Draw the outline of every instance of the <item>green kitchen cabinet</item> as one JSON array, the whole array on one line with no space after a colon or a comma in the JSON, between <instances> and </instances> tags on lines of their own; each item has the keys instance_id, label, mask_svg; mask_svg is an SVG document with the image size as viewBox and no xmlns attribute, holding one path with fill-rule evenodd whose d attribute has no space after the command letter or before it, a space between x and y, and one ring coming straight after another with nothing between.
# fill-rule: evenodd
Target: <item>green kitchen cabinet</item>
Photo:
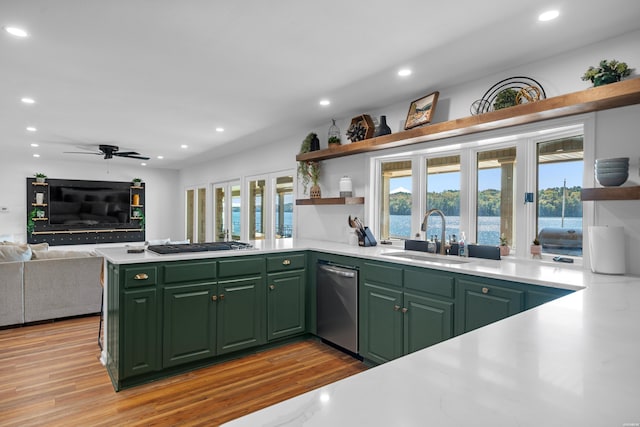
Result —
<instances>
[{"instance_id":1,"label":"green kitchen cabinet","mask_svg":"<svg viewBox=\"0 0 640 427\"><path fill-rule=\"evenodd\" d=\"M289 272L269 273L267 277L268 288L267 295L267 335L268 341L301 333L306 332L305 309L306 283L306 270L298 270Z\"/></svg>"},{"instance_id":2,"label":"green kitchen cabinet","mask_svg":"<svg viewBox=\"0 0 640 427\"><path fill-rule=\"evenodd\" d=\"M436 274L427 269L409 268L401 269L397 266L366 263L363 274L364 278L361 290L361 302L360 353L365 359L377 363L383 363L451 338L454 331L454 279L444 274Z\"/></svg>"},{"instance_id":3,"label":"green kitchen cabinet","mask_svg":"<svg viewBox=\"0 0 640 427\"><path fill-rule=\"evenodd\" d=\"M288 254L270 256L266 257L267 277L267 339L270 341L306 332L306 297L307 293L306 286L306 255L302 253L286 253Z\"/></svg>"},{"instance_id":4,"label":"green kitchen cabinet","mask_svg":"<svg viewBox=\"0 0 640 427\"><path fill-rule=\"evenodd\" d=\"M450 301L439 300L432 297L411 292L405 292L402 311L404 315L403 319L404 337L403 335L404 349L404 354L408 354L422 349L438 343L453 337L454 329L454 302Z\"/></svg>"},{"instance_id":5,"label":"green kitchen cabinet","mask_svg":"<svg viewBox=\"0 0 640 427\"><path fill-rule=\"evenodd\" d=\"M157 292L155 288L144 288L135 290L127 290L123 292L122 299L121 315L125 321L121 327L121 338L122 346L120 354L122 362L121 378L126 378L159 370L161 365L160 361L157 298Z\"/></svg>"},{"instance_id":6,"label":"green kitchen cabinet","mask_svg":"<svg viewBox=\"0 0 640 427\"><path fill-rule=\"evenodd\" d=\"M462 334L516 314L524 310L525 293L524 289L508 287L490 279L483 279L475 280L467 278L459 278L457 282L456 330L457 334Z\"/></svg>"},{"instance_id":7,"label":"green kitchen cabinet","mask_svg":"<svg viewBox=\"0 0 640 427\"><path fill-rule=\"evenodd\" d=\"M574 292L571 290L532 285L527 285L526 300L526 305L525 307L527 310L533 308Z\"/></svg>"},{"instance_id":8,"label":"green kitchen cabinet","mask_svg":"<svg viewBox=\"0 0 640 427\"><path fill-rule=\"evenodd\" d=\"M181 364L214 356L216 352L217 285L213 283L167 286L163 290L164 295L163 308L163 369Z\"/></svg>"},{"instance_id":9,"label":"green kitchen cabinet","mask_svg":"<svg viewBox=\"0 0 640 427\"><path fill-rule=\"evenodd\" d=\"M365 359L380 364L402 356L404 352L402 328L403 330L403 316L402 312L403 292L398 288L370 283L365 280L360 291L360 323L359 352Z\"/></svg>"},{"instance_id":10,"label":"green kitchen cabinet","mask_svg":"<svg viewBox=\"0 0 640 427\"><path fill-rule=\"evenodd\" d=\"M264 276L255 276L218 282L217 317L217 354L223 354L260 345L266 342L264 323L265 309L265 295Z\"/></svg>"}]
</instances>

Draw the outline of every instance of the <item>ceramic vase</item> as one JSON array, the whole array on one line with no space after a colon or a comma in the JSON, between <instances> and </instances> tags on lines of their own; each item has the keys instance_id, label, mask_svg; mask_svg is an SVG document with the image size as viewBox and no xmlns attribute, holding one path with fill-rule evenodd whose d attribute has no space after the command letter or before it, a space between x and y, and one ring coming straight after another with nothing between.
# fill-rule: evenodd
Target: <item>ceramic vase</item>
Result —
<instances>
[{"instance_id":1,"label":"ceramic vase","mask_svg":"<svg viewBox=\"0 0 640 427\"><path fill-rule=\"evenodd\" d=\"M386 121L386 117L387 116L384 115L380 116L380 123L376 130L374 134L374 137L376 137L384 135L391 134L391 130Z\"/></svg>"},{"instance_id":2,"label":"ceramic vase","mask_svg":"<svg viewBox=\"0 0 640 427\"><path fill-rule=\"evenodd\" d=\"M310 198L321 198L321 190L319 185L313 185L310 189Z\"/></svg>"}]
</instances>

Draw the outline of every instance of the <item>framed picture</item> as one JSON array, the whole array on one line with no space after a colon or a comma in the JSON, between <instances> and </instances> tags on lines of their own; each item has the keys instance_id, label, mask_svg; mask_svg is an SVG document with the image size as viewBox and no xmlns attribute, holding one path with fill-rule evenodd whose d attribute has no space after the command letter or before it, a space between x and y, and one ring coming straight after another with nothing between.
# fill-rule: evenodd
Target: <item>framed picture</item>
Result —
<instances>
[{"instance_id":1,"label":"framed picture","mask_svg":"<svg viewBox=\"0 0 640 427\"><path fill-rule=\"evenodd\" d=\"M405 130L411 129L429 123L431 120L432 115L435 109L439 94L437 91L411 102L405 124Z\"/></svg>"}]
</instances>

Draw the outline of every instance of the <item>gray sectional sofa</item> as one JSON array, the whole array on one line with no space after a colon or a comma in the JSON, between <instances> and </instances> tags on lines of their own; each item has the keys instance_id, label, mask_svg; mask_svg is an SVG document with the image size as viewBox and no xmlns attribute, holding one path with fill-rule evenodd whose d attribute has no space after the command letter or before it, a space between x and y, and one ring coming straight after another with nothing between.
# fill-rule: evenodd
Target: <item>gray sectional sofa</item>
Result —
<instances>
[{"instance_id":1,"label":"gray sectional sofa","mask_svg":"<svg viewBox=\"0 0 640 427\"><path fill-rule=\"evenodd\" d=\"M0 327L100 312L102 288L100 281L103 259L86 252L54 251L33 251L33 256L39 253L40 259L36 258L21 261L9 260L4 262L0 258Z\"/></svg>"}]
</instances>

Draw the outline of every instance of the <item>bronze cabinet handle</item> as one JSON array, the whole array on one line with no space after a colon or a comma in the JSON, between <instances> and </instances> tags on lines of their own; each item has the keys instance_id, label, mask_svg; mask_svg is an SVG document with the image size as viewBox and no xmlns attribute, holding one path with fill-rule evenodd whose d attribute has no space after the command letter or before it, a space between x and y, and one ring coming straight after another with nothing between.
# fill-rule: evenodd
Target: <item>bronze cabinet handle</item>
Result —
<instances>
[{"instance_id":1,"label":"bronze cabinet handle","mask_svg":"<svg viewBox=\"0 0 640 427\"><path fill-rule=\"evenodd\" d=\"M134 280L147 280L149 278L148 274L144 273L139 273L134 276Z\"/></svg>"},{"instance_id":2,"label":"bronze cabinet handle","mask_svg":"<svg viewBox=\"0 0 640 427\"><path fill-rule=\"evenodd\" d=\"M400 310L400 306L398 305L394 305L393 309L394 311L398 311Z\"/></svg>"},{"instance_id":3,"label":"bronze cabinet handle","mask_svg":"<svg viewBox=\"0 0 640 427\"><path fill-rule=\"evenodd\" d=\"M219 298L221 299L219 300L223 300L224 298L224 294L220 294Z\"/></svg>"},{"instance_id":4,"label":"bronze cabinet handle","mask_svg":"<svg viewBox=\"0 0 640 427\"><path fill-rule=\"evenodd\" d=\"M286 266L286 265L290 265L291 264L291 260L290 259L286 259L284 260L283 260L282 264Z\"/></svg>"},{"instance_id":5,"label":"bronze cabinet handle","mask_svg":"<svg viewBox=\"0 0 640 427\"><path fill-rule=\"evenodd\" d=\"M488 294L489 292L489 288L485 287L482 288L482 293L484 294Z\"/></svg>"},{"instance_id":6,"label":"bronze cabinet handle","mask_svg":"<svg viewBox=\"0 0 640 427\"><path fill-rule=\"evenodd\" d=\"M272 284L270 286L269 284L269 289L271 290L275 290L275 286L276 285Z\"/></svg>"},{"instance_id":7,"label":"bronze cabinet handle","mask_svg":"<svg viewBox=\"0 0 640 427\"><path fill-rule=\"evenodd\" d=\"M218 298L217 295L213 295L211 298L212 301L217 301Z\"/></svg>"},{"instance_id":8,"label":"bronze cabinet handle","mask_svg":"<svg viewBox=\"0 0 640 427\"><path fill-rule=\"evenodd\" d=\"M408 308L404 308L404 306L401 310L401 311L403 314L408 312Z\"/></svg>"}]
</instances>

